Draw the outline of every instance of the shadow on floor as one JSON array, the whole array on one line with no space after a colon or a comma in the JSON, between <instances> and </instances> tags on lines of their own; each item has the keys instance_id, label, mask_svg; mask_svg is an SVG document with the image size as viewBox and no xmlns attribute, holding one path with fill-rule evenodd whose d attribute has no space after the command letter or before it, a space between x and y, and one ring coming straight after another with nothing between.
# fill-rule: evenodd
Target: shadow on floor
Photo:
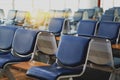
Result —
<instances>
[{"instance_id":1,"label":"shadow on floor","mask_svg":"<svg viewBox=\"0 0 120 80\"><path fill-rule=\"evenodd\" d=\"M109 80L110 73L103 71L89 68L87 68L85 72L86 73L81 76L82 77L74 78L74 80Z\"/></svg>"}]
</instances>

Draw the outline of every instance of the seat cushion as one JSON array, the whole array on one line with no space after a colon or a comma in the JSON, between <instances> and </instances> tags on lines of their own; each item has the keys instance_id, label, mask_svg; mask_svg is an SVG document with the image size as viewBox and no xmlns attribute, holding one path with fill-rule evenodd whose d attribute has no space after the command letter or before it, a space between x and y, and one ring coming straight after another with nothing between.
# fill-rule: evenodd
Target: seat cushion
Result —
<instances>
[{"instance_id":1,"label":"seat cushion","mask_svg":"<svg viewBox=\"0 0 120 80\"><path fill-rule=\"evenodd\" d=\"M42 66L40 67L34 67L30 68L27 72L27 75L33 77L37 78L41 80L56 80L59 76L66 75L71 75L80 74L82 71L82 67L80 68L74 69L70 69L57 66Z\"/></svg>"},{"instance_id":2,"label":"seat cushion","mask_svg":"<svg viewBox=\"0 0 120 80\"><path fill-rule=\"evenodd\" d=\"M8 53L8 54L0 56L0 68L4 68L4 67L7 63L20 62L26 61L30 60L31 57L25 57L21 58L21 57L14 56L10 53Z\"/></svg>"}]
</instances>

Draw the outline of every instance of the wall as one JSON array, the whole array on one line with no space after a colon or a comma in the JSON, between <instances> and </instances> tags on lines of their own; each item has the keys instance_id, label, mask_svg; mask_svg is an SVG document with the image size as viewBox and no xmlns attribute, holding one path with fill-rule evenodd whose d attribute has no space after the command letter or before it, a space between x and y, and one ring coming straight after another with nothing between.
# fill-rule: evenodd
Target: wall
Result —
<instances>
[{"instance_id":1,"label":"wall","mask_svg":"<svg viewBox=\"0 0 120 80\"><path fill-rule=\"evenodd\" d=\"M87 9L97 7L98 1L99 0L80 0L79 7L81 9Z\"/></svg>"}]
</instances>

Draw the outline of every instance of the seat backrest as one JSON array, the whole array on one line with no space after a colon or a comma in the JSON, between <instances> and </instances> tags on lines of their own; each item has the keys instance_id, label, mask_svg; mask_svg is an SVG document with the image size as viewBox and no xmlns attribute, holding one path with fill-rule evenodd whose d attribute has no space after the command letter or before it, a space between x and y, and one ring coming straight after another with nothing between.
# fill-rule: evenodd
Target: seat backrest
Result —
<instances>
[{"instance_id":1,"label":"seat backrest","mask_svg":"<svg viewBox=\"0 0 120 80\"><path fill-rule=\"evenodd\" d=\"M118 16L120 16L120 8L117 9L118 13Z\"/></svg>"},{"instance_id":2,"label":"seat backrest","mask_svg":"<svg viewBox=\"0 0 120 80\"><path fill-rule=\"evenodd\" d=\"M51 32L55 34L59 34L60 35L64 26L65 22L65 18L51 18L50 22L48 26L50 26L48 28L49 32Z\"/></svg>"},{"instance_id":3,"label":"seat backrest","mask_svg":"<svg viewBox=\"0 0 120 80\"><path fill-rule=\"evenodd\" d=\"M19 22L22 23L24 22L27 12L28 11L17 11L17 12L16 16L15 21L19 23Z\"/></svg>"},{"instance_id":4,"label":"seat backrest","mask_svg":"<svg viewBox=\"0 0 120 80\"><path fill-rule=\"evenodd\" d=\"M83 14L84 11L79 11L75 12L73 17L74 21L77 21L82 20Z\"/></svg>"},{"instance_id":5,"label":"seat backrest","mask_svg":"<svg viewBox=\"0 0 120 80\"><path fill-rule=\"evenodd\" d=\"M89 61L95 64L101 65L105 65L108 66L106 65L113 67L114 67L113 56L112 54L111 43L108 39L103 39L105 38L101 39L103 38L95 38L91 40L89 46L90 46L89 50L89 54L88 59Z\"/></svg>"},{"instance_id":6,"label":"seat backrest","mask_svg":"<svg viewBox=\"0 0 120 80\"><path fill-rule=\"evenodd\" d=\"M88 18L91 19L94 17L95 13L95 9L87 9L88 14Z\"/></svg>"},{"instance_id":7,"label":"seat backrest","mask_svg":"<svg viewBox=\"0 0 120 80\"><path fill-rule=\"evenodd\" d=\"M89 42L90 39L82 37L73 36L67 35L63 35L61 39L60 43L58 47L58 51L57 51L56 55L58 62L59 63L60 63L65 66L68 67L73 67L80 66L80 65L85 63L87 53Z\"/></svg>"},{"instance_id":8,"label":"seat backrest","mask_svg":"<svg viewBox=\"0 0 120 80\"><path fill-rule=\"evenodd\" d=\"M108 9L110 10L105 10L105 13L103 14L108 15L114 15L114 11L116 10L112 9Z\"/></svg>"},{"instance_id":9,"label":"seat backrest","mask_svg":"<svg viewBox=\"0 0 120 80\"><path fill-rule=\"evenodd\" d=\"M17 10L9 10L7 16L7 20L14 20L16 16Z\"/></svg>"},{"instance_id":10,"label":"seat backrest","mask_svg":"<svg viewBox=\"0 0 120 80\"><path fill-rule=\"evenodd\" d=\"M115 19L114 15L102 15L100 21L115 21Z\"/></svg>"},{"instance_id":11,"label":"seat backrest","mask_svg":"<svg viewBox=\"0 0 120 80\"><path fill-rule=\"evenodd\" d=\"M31 53L35 50L34 49L35 44L38 31L32 30L22 29L24 28L20 29L22 28L18 29L17 29L14 37L12 46L13 50L13 55L21 56L25 57L24 56L32 55L29 53Z\"/></svg>"},{"instance_id":12,"label":"seat backrest","mask_svg":"<svg viewBox=\"0 0 120 80\"><path fill-rule=\"evenodd\" d=\"M94 35L94 34L96 30L97 25L96 27L97 23L97 21L86 20L82 20L82 22L81 20L78 26L77 33L79 35L83 35L90 36Z\"/></svg>"},{"instance_id":13,"label":"seat backrest","mask_svg":"<svg viewBox=\"0 0 120 80\"><path fill-rule=\"evenodd\" d=\"M0 26L0 49L3 50L7 50L11 49L14 35L17 28L15 27L4 26Z\"/></svg>"},{"instance_id":14,"label":"seat backrest","mask_svg":"<svg viewBox=\"0 0 120 80\"><path fill-rule=\"evenodd\" d=\"M55 37L53 33L46 32L42 32L38 35L37 40L37 45L38 51L39 51L46 54L50 55L54 55L56 53L57 49L57 45Z\"/></svg>"},{"instance_id":15,"label":"seat backrest","mask_svg":"<svg viewBox=\"0 0 120 80\"><path fill-rule=\"evenodd\" d=\"M114 22L100 22L99 25L98 30L96 36L97 36L110 39L112 44L116 43L118 38L119 33L120 23Z\"/></svg>"},{"instance_id":16,"label":"seat backrest","mask_svg":"<svg viewBox=\"0 0 120 80\"><path fill-rule=\"evenodd\" d=\"M2 9L0 9L0 19L3 19L5 16L4 10Z\"/></svg>"}]
</instances>

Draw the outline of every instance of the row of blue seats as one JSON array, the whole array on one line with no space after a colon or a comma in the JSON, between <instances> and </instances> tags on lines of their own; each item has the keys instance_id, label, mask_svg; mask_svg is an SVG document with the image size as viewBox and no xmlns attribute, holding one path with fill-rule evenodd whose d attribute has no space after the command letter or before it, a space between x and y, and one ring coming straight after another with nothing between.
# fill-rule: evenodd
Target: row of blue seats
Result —
<instances>
[{"instance_id":1,"label":"row of blue seats","mask_svg":"<svg viewBox=\"0 0 120 80\"><path fill-rule=\"evenodd\" d=\"M119 33L120 23L110 22L100 22L99 25L97 34L94 38L92 35L92 41L91 38L85 37L86 35L91 37L91 35L95 29L96 24L95 21L84 21L79 24L83 27L80 30L80 32L83 33L86 32L87 34L81 34L79 32L79 36L63 35L60 42L58 49L57 53L56 51L56 56L57 60L56 61L53 65L49 66L43 66L33 67L27 71L27 75L41 80L58 80L66 78L68 78L69 80L73 80L74 77L82 76L85 71L87 66L88 65L90 64L89 68L90 67L102 70L104 69L104 71L111 72L110 80L119 80L118 75L119 77L119 73L117 73L117 69L119 72L120 64L120 59L115 57L113 57L111 45L112 39L114 43L114 39L118 36ZM89 28L87 31L86 28L89 27ZM94 27L93 29L92 27L93 25ZM89 34L88 34L89 32L91 33ZM110 39L111 41L108 40ZM98 68L95 67L97 66ZM91 26L90 25L91 23ZM84 29L84 32L83 31Z\"/></svg>"},{"instance_id":2,"label":"row of blue seats","mask_svg":"<svg viewBox=\"0 0 120 80\"><path fill-rule=\"evenodd\" d=\"M35 50L34 46L35 48L37 36L39 32L44 32L44 31L32 30L26 29L21 27L15 26L0 26L0 54L1 58L0 62L1 74L5 74L3 73L5 72L10 80L14 80L14 78L10 73L8 65L19 62L28 61L31 59L31 56L34 50ZM63 18L52 18L49 25L49 31L45 31L45 32L53 33L56 36L60 36L62 29L65 19Z\"/></svg>"},{"instance_id":3,"label":"row of blue seats","mask_svg":"<svg viewBox=\"0 0 120 80\"><path fill-rule=\"evenodd\" d=\"M1 61L0 65L1 63L1 68L3 71L6 70L7 64L11 64L17 62L26 61L30 60L30 56L34 49L35 42L37 34L39 31L30 30L22 29L17 29L17 28L1 26L0 28L1 36L0 41L1 41L0 45L1 47L1 51L2 51L6 52L5 53L7 54L2 53L4 52L1 52L1 56L0 61ZM120 25L120 23L110 22L100 22L99 25L97 33L98 35L95 36L101 37L105 37L105 38L113 40L113 44L115 41L117 36L118 36ZM78 29L79 36L82 35L87 35L89 36L94 34L96 28L97 22L95 21L81 21ZM71 37L73 42L74 42L74 36L72 39L72 36L66 40L66 37L65 40L63 40L63 44L62 41L62 39L65 39L63 38L61 38L61 41L59 46L58 50L61 54L61 49L59 50L59 48L66 49L65 50L65 54L69 49L68 47L63 47L65 48L60 47L60 45L64 46L68 40L68 43L72 46L75 46L75 48L71 47L74 49L69 48L71 49L69 50L74 50L76 52L70 51L72 54L78 53L76 51L78 51L79 50L77 46L76 45L76 43L77 45L79 40L76 41L76 39L75 39L75 43L71 43ZM72 63L76 66L76 60L75 63L73 61ZM87 43L85 42L85 44L88 44L89 40L88 38ZM80 44L78 46L82 45L81 44L81 38L80 40ZM66 63L69 67L69 65L70 64L65 62L65 65ZM61 59L60 61L62 60L63 64L64 62L64 58L63 60ZM12 30L12 35L11 35L10 31ZM85 49L85 50L88 48L82 48L80 49ZM12 77L8 75L9 79L10 78ZM10 53L11 49L11 48L12 46L12 53L11 51ZM8 52L7 52L3 50L7 50L8 51ZM59 56L64 57L64 55L63 56L60 54L61 55ZM11 46L8 45L8 44L13 45ZM86 41L86 40L83 39L83 41ZM71 61L70 59L70 63L71 65ZM14 34L16 35L13 36L13 34ZM4 47L8 46L7 47L7 48ZM80 57L83 58L83 56ZM9 40L11 41L6 41ZM69 42L70 39L70 44ZM70 47L69 44L68 46ZM77 62L79 63L78 60ZM64 54L64 52L62 53ZM4 56L2 55L4 54ZM69 62L69 60L67 61ZM36 73L35 75L37 75ZM48 80L50 80L49 78ZM65 41L65 44L64 42ZM9 43L10 42L12 43ZM78 49L76 50L75 49ZM8 50L10 50L10 51L9 51Z\"/></svg>"},{"instance_id":4,"label":"row of blue seats","mask_svg":"<svg viewBox=\"0 0 120 80\"><path fill-rule=\"evenodd\" d=\"M11 27L7 26L0 26L0 70L1 68L0 72L1 76L2 74L7 75L10 80L14 80L11 74L10 75L11 71L10 73L8 65L9 66L11 64L24 61L27 61L31 59L32 52L34 51L34 48L36 40L37 35L39 31L35 30L28 30L23 28L19 28L10 26Z\"/></svg>"},{"instance_id":5,"label":"row of blue seats","mask_svg":"<svg viewBox=\"0 0 120 80\"><path fill-rule=\"evenodd\" d=\"M106 10L105 11L103 15L104 16L111 18L111 21L114 21L119 22L120 20L120 7L112 7L114 8L110 8ZM109 20L110 20L110 19L109 18Z\"/></svg>"},{"instance_id":6,"label":"row of blue seats","mask_svg":"<svg viewBox=\"0 0 120 80\"><path fill-rule=\"evenodd\" d=\"M111 40L112 40L113 45L114 44L117 43L118 37L119 37L119 33L120 23L118 22L108 22L100 21L102 22L87 20L82 20L84 21L80 21L78 26L77 33L79 35L85 35L92 36L105 37Z\"/></svg>"},{"instance_id":7,"label":"row of blue seats","mask_svg":"<svg viewBox=\"0 0 120 80\"><path fill-rule=\"evenodd\" d=\"M111 72L111 75L110 79L112 80L113 78L113 74L115 73L112 73L114 70L116 73L116 69L119 69L119 63L120 65L119 58L114 57L115 60L113 60L113 56L111 45L111 43L115 44L116 41L119 34L120 24L120 23L112 22L101 22L98 24L97 21L86 21L86 20L80 22L79 27L77 32L79 36L63 35L60 42L58 49L57 53L56 51L56 56L57 60L56 61L53 65L49 66L45 66L33 67L27 71L27 75L42 80L58 80L62 78L68 78L71 80L72 80L73 77L77 77L82 75L84 72L86 68L87 62L89 61L95 64L99 64L96 66L98 66L103 69L104 69L105 66L111 68L111 71L110 71L105 68L107 72ZM88 56L91 54L93 54L91 58L89 60ZM97 29L96 34L97 35L94 35L95 29ZM105 61L105 59L109 59L107 58L111 58L107 61ZM93 65L89 67L95 68ZM90 37L89 39L88 36L93 38L92 39L92 41ZM95 27L97 26L95 25L99 25L99 27ZM96 57L97 58L94 58L92 57ZM120 78L116 79L119 80L119 79ZM87 38L86 37L87 35ZM106 56L107 55L109 56Z\"/></svg>"}]
</instances>

